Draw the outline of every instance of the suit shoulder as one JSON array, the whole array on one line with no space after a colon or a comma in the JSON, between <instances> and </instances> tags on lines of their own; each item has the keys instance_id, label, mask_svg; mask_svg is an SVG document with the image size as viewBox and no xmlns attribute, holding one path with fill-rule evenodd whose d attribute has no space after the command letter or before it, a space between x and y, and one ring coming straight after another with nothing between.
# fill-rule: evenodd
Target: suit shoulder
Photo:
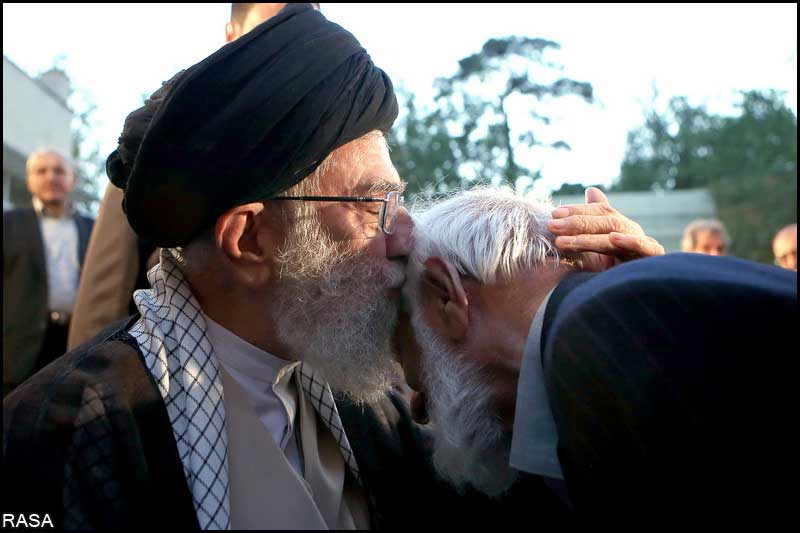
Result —
<instances>
[{"instance_id":1,"label":"suit shoulder","mask_svg":"<svg viewBox=\"0 0 800 533\"><path fill-rule=\"evenodd\" d=\"M23 228L30 227L36 220L35 213L32 208L16 208L3 211L3 224L4 250L8 249L9 244L23 242L25 233L29 231Z\"/></svg>"},{"instance_id":2,"label":"suit shoulder","mask_svg":"<svg viewBox=\"0 0 800 533\"><path fill-rule=\"evenodd\" d=\"M17 207L19 208L15 208L3 211L3 219L4 223L11 222L15 222L23 219L30 216L32 214L36 215L32 208L21 208Z\"/></svg>"}]
</instances>

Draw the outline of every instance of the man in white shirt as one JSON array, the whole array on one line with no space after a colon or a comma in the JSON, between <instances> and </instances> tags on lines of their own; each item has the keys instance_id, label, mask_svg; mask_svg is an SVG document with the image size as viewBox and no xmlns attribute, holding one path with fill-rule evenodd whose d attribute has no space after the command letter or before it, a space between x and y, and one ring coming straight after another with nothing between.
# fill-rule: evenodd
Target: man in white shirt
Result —
<instances>
[{"instance_id":1,"label":"man in white shirt","mask_svg":"<svg viewBox=\"0 0 800 533\"><path fill-rule=\"evenodd\" d=\"M78 287L80 272L93 221L73 212L69 203L69 196L76 186L76 179L69 159L53 148L34 151L29 157L26 165L28 189L31 193L33 206L4 212L4 396L17 385L65 351L68 328Z\"/></svg>"}]
</instances>

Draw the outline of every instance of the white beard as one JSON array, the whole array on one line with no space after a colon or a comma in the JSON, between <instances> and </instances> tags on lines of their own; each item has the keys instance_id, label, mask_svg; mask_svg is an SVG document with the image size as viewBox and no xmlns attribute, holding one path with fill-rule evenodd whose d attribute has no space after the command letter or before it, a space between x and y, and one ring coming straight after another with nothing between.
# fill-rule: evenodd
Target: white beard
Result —
<instances>
[{"instance_id":1,"label":"white beard","mask_svg":"<svg viewBox=\"0 0 800 533\"><path fill-rule=\"evenodd\" d=\"M299 358L324 376L333 390L345 394L356 402L368 402L378 399L389 390L399 375L391 347L391 337L397 322L397 304L389 299L386 290L400 285L405 277L403 269L399 264L387 269L365 254L343 251L319 228L304 228L304 234L291 236L286 249L279 259L282 269L280 286L277 291L274 318L279 339Z\"/></svg>"},{"instance_id":2,"label":"white beard","mask_svg":"<svg viewBox=\"0 0 800 533\"><path fill-rule=\"evenodd\" d=\"M509 465L511 435L502 429L491 398L490 388L481 377L477 368L463 360L462 356L445 345L423 320L420 312L411 312L411 319L417 341L422 350L423 366L422 378L428 396L428 414L432 423L434 435L434 466L441 477L461 491L468 485L491 497L498 497L510 488L519 474Z\"/></svg>"}]
</instances>

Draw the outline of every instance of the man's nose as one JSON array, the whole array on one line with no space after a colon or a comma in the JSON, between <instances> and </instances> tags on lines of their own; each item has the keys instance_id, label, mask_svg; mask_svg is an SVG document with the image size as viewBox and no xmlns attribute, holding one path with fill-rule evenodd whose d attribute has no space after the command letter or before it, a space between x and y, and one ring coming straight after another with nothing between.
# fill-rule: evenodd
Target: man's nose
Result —
<instances>
[{"instance_id":1,"label":"man's nose","mask_svg":"<svg viewBox=\"0 0 800 533\"><path fill-rule=\"evenodd\" d=\"M397 215L397 219L395 222L395 230L393 234L387 235L386 248L388 258L393 259L407 257L410 253L413 242L413 236L414 224L409 212L403 207L399 207Z\"/></svg>"}]
</instances>

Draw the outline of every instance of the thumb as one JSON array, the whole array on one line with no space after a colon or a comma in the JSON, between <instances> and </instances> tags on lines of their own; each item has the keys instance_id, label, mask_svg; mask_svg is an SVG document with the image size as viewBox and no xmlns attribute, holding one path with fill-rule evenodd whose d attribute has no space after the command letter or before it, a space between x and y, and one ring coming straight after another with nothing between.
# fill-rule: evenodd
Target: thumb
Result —
<instances>
[{"instance_id":1,"label":"thumb","mask_svg":"<svg viewBox=\"0 0 800 533\"><path fill-rule=\"evenodd\" d=\"M606 196L603 191L598 188L594 187L588 187L585 191L585 199L586 203L603 203L608 204L609 202Z\"/></svg>"}]
</instances>

